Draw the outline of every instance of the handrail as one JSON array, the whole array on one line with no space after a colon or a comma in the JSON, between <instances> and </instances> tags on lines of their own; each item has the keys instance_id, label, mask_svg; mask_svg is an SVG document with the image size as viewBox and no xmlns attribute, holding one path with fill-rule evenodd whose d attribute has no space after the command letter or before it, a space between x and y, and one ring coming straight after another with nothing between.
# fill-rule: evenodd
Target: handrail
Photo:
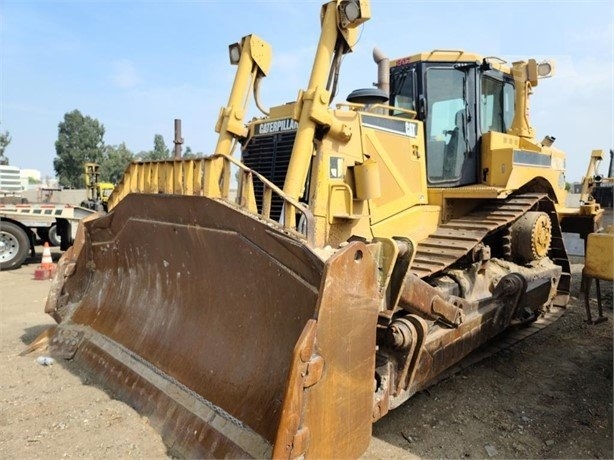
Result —
<instances>
[{"instance_id":1,"label":"handrail","mask_svg":"<svg viewBox=\"0 0 614 460\"><path fill-rule=\"evenodd\" d=\"M264 176L248 167L238 160L231 156L222 154L215 154L208 158L222 157L224 160L224 177L229 177L230 169L227 163L232 163L240 169L243 175L236 204L270 221L276 222L282 225L285 230L291 230L297 232L306 236L308 241L313 244L315 240L315 221L310 209L306 205L295 199L289 196L280 188L270 181ZM283 212L279 223L271 219L270 214L273 192L284 201ZM262 210L259 213L255 204L255 198L253 190L253 179L254 175L264 185L263 192ZM300 218L297 224L294 216L290 217L293 210L299 212L305 219L305 224L304 229L301 229L302 225ZM226 196L228 191L222 190L222 196Z\"/></svg>"},{"instance_id":2,"label":"handrail","mask_svg":"<svg viewBox=\"0 0 614 460\"><path fill-rule=\"evenodd\" d=\"M375 109L383 109L387 111L395 111L405 113L411 116L411 119L415 119L417 115L417 112L413 110L387 104L379 103L369 104L369 105L357 103L345 102L341 102L336 104L336 108L339 109L346 107L351 110L358 111L369 113L377 113ZM396 117L401 116L398 114L392 114L391 116Z\"/></svg>"},{"instance_id":3,"label":"handrail","mask_svg":"<svg viewBox=\"0 0 614 460\"><path fill-rule=\"evenodd\" d=\"M238 160L229 155L218 153L203 158L174 160L140 161L131 163L126 170L120 182L109 198L108 205L109 212L126 196L131 193L206 196L210 198L220 198L232 203L270 222L278 224L286 231L291 231L303 236L312 245L315 240L315 223L314 216L306 205L287 195L277 186L259 173L251 169ZM214 179L209 173L214 162L220 158L223 162L221 180L217 187L213 187L217 193L206 193L205 181ZM281 198L284 204L280 221L273 220L270 215L273 193ZM254 177L263 184L263 193L261 211L257 208L254 190ZM241 175L236 197L232 198L231 183L233 166L238 168ZM304 219L296 219L295 213L299 213Z\"/></svg>"}]
</instances>

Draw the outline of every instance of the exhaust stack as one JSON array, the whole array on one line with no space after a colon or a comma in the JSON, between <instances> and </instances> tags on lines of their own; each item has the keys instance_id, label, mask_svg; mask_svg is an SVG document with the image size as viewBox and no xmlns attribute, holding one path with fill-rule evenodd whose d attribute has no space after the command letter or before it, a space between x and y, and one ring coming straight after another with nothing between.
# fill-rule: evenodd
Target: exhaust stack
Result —
<instances>
[{"instance_id":1,"label":"exhaust stack","mask_svg":"<svg viewBox=\"0 0 614 460\"><path fill-rule=\"evenodd\" d=\"M390 89L389 68L390 69L389 59L379 48L375 47L373 51L373 58L376 63L378 67L378 77L377 82L375 86L386 93L386 95L389 95Z\"/></svg>"}]
</instances>

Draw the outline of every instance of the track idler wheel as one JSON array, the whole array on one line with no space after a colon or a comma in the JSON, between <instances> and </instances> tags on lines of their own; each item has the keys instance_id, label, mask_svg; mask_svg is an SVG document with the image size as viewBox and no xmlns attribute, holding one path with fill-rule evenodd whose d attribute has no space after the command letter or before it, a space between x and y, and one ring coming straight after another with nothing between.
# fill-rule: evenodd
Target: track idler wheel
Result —
<instances>
[{"instance_id":1,"label":"track idler wheel","mask_svg":"<svg viewBox=\"0 0 614 460\"><path fill-rule=\"evenodd\" d=\"M412 334L413 327L412 322L405 318L398 318L392 322L387 330L386 343L394 349L407 349L411 347L413 340L413 332Z\"/></svg>"},{"instance_id":2,"label":"track idler wheel","mask_svg":"<svg viewBox=\"0 0 614 460\"><path fill-rule=\"evenodd\" d=\"M526 263L544 258L548 252L552 238L552 225L549 215L543 212L532 211L525 214L518 219L511 227L511 239L512 259L517 262L522 263Z\"/></svg>"}]
</instances>

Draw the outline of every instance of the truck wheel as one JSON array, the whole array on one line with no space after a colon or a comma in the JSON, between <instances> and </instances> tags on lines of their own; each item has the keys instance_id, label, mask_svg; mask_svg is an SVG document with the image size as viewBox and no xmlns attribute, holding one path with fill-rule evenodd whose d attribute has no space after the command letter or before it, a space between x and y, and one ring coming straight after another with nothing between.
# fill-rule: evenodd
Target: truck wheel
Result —
<instances>
[{"instance_id":1,"label":"truck wheel","mask_svg":"<svg viewBox=\"0 0 614 460\"><path fill-rule=\"evenodd\" d=\"M57 233L56 223L51 226L45 228L41 227L36 229L36 234L42 243L48 242L50 246L60 246L60 239Z\"/></svg>"},{"instance_id":2,"label":"truck wheel","mask_svg":"<svg viewBox=\"0 0 614 460\"><path fill-rule=\"evenodd\" d=\"M7 270L19 268L27 258L30 244L27 233L20 227L10 222L0 221L0 270Z\"/></svg>"},{"instance_id":3,"label":"truck wheel","mask_svg":"<svg viewBox=\"0 0 614 460\"><path fill-rule=\"evenodd\" d=\"M50 245L53 246L60 246L61 242L59 237L57 233L57 228L56 224L53 224L50 228L48 234L48 240Z\"/></svg>"}]
</instances>

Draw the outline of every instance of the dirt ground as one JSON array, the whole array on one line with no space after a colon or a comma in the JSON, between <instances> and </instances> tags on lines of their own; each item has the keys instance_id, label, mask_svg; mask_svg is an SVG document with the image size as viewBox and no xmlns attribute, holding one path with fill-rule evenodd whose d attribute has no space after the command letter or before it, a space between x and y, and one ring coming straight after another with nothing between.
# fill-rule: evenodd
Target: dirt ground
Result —
<instances>
[{"instance_id":1,"label":"dirt ground","mask_svg":"<svg viewBox=\"0 0 614 460\"><path fill-rule=\"evenodd\" d=\"M601 283L607 322L592 326L585 323L584 303L578 299L582 265L576 264L572 266L574 278L574 298L564 315L554 323L521 342L490 357L419 394L374 425L374 436L425 458L613 458L612 388L613 354L612 317L612 284Z\"/></svg>"},{"instance_id":2,"label":"dirt ground","mask_svg":"<svg viewBox=\"0 0 614 460\"><path fill-rule=\"evenodd\" d=\"M417 395L374 425L372 445L365 458L407 458L415 455L424 458L613 458L612 389L613 352L612 283L602 283L605 312L610 321L593 326L584 323L584 306L578 298L581 264L573 264L574 288L572 302L562 318L524 341L487 358ZM18 356L34 338L54 322L42 312L50 282L32 280L37 261L33 261L19 270L0 272L0 459L43 458L168 458L166 448L147 420L97 387L68 362L44 366L37 363L37 355Z\"/></svg>"}]
</instances>

